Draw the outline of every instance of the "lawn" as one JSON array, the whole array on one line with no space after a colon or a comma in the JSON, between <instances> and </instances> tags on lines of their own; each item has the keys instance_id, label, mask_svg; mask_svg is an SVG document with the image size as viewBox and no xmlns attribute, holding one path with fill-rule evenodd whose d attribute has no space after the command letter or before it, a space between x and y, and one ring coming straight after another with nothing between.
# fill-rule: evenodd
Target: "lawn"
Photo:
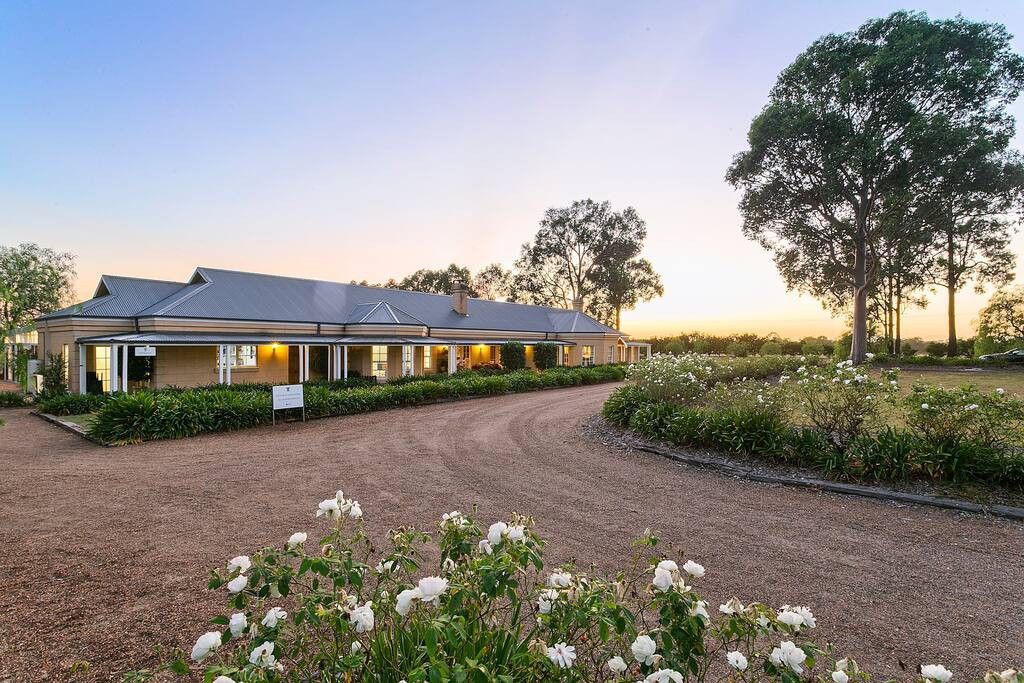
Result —
<instances>
[{"instance_id":1,"label":"lawn","mask_svg":"<svg viewBox=\"0 0 1024 683\"><path fill-rule=\"evenodd\" d=\"M928 367L913 366L901 369L901 384L908 392L915 382L919 382L949 388L971 383L981 389L994 391L998 388L1003 388L1008 392L1024 397L1024 369L1008 368L974 368Z\"/></svg>"}]
</instances>

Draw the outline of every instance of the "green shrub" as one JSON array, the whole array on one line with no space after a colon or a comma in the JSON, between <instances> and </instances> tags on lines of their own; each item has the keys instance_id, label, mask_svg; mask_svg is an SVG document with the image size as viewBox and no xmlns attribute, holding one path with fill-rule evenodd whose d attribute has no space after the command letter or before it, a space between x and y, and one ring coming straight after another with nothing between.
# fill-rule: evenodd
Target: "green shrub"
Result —
<instances>
[{"instance_id":1,"label":"green shrub","mask_svg":"<svg viewBox=\"0 0 1024 683\"><path fill-rule=\"evenodd\" d=\"M986 448L1024 448L1024 401L1007 395L1003 390L983 392L971 384L952 389L917 384L904 400L907 413L907 426L934 450L955 450L968 441Z\"/></svg>"},{"instance_id":2,"label":"green shrub","mask_svg":"<svg viewBox=\"0 0 1024 683\"><path fill-rule=\"evenodd\" d=\"M77 415L97 412L105 404L109 397L103 394L98 395L65 393L61 395L40 398L37 405L40 412L58 416Z\"/></svg>"},{"instance_id":3,"label":"green shrub","mask_svg":"<svg viewBox=\"0 0 1024 683\"><path fill-rule=\"evenodd\" d=\"M735 341L729 343L726 347L725 352L727 355L735 357L746 357L750 352L750 346L745 342L739 341Z\"/></svg>"},{"instance_id":4,"label":"green shrub","mask_svg":"<svg viewBox=\"0 0 1024 683\"><path fill-rule=\"evenodd\" d=\"M866 431L880 426L897 390L897 373L893 370L883 370L881 379L876 380L846 360L835 365L830 371L799 368L794 383L798 405L809 422L821 432L830 436L839 446L844 447Z\"/></svg>"},{"instance_id":5,"label":"green shrub","mask_svg":"<svg viewBox=\"0 0 1024 683\"><path fill-rule=\"evenodd\" d=\"M500 356L503 367L508 370L518 370L526 367L526 357L524 345L520 342L510 341L502 344L500 350Z\"/></svg>"},{"instance_id":6,"label":"green shrub","mask_svg":"<svg viewBox=\"0 0 1024 683\"><path fill-rule=\"evenodd\" d=\"M534 363L538 369L543 370L556 367L558 363L559 346L545 341L534 346Z\"/></svg>"},{"instance_id":7,"label":"green shrub","mask_svg":"<svg viewBox=\"0 0 1024 683\"><path fill-rule=\"evenodd\" d=\"M25 394L15 391L4 391L0 393L0 408L12 408L23 407L30 404Z\"/></svg>"},{"instance_id":8,"label":"green shrub","mask_svg":"<svg viewBox=\"0 0 1024 683\"><path fill-rule=\"evenodd\" d=\"M40 371L42 378L42 387L40 391L40 397L44 399L51 397L66 395L68 391L66 377L67 363L62 354L47 354L43 365Z\"/></svg>"},{"instance_id":9,"label":"green shrub","mask_svg":"<svg viewBox=\"0 0 1024 683\"><path fill-rule=\"evenodd\" d=\"M763 356L768 355L782 355L783 351L782 344L776 341L770 341L761 345L758 353Z\"/></svg>"}]
</instances>

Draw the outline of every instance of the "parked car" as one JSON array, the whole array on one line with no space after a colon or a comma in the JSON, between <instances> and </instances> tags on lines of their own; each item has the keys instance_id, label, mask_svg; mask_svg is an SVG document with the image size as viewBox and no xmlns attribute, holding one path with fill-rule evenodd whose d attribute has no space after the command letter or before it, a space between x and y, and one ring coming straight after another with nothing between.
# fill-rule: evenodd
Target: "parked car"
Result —
<instances>
[{"instance_id":1,"label":"parked car","mask_svg":"<svg viewBox=\"0 0 1024 683\"><path fill-rule=\"evenodd\" d=\"M979 361L1000 361L1012 363L1024 363L1024 349L1019 348L1000 353L987 354L979 356Z\"/></svg>"}]
</instances>

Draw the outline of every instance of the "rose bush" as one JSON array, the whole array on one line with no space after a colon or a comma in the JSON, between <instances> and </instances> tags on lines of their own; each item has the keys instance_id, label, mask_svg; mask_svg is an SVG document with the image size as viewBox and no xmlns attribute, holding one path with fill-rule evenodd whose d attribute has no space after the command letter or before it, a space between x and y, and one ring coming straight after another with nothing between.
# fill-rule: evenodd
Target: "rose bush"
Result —
<instances>
[{"instance_id":1,"label":"rose bush","mask_svg":"<svg viewBox=\"0 0 1024 683\"><path fill-rule=\"evenodd\" d=\"M878 379L871 377L865 369L853 366L852 361L840 361L830 369L798 367L793 384L796 388L795 397L804 417L817 429L831 438L839 447L844 447L868 430L880 427L885 420L887 408L891 406L898 389L898 370L882 370Z\"/></svg>"},{"instance_id":2,"label":"rose bush","mask_svg":"<svg viewBox=\"0 0 1024 683\"><path fill-rule=\"evenodd\" d=\"M837 658L831 646L817 645L810 636L817 623L809 607L784 605L777 610L758 603L742 604L736 597L713 609L692 585L705 575L705 568L692 559L682 562L656 554L658 539L648 531L636 544L637 551L630 569L604 578L568 565L546 573L543 560L544 543L530 518L517 515L483 529L470 517L454 511L443 516L433 536L407 527L390 532L387 549L377 556L363 528L361 506L340 492L319 504L315 516L326 521L327 531L317 544L298 531L277 547L234 558L212 573L208 588L223 594L228 609L212 621L218 627L199 634L189 652L180 651L157 668L128 673L127 681L145 681L166 670L185 676L194 672L210 683L290 681L405 681L409 683L436 681L540 682L545 681L643 681L647 683L717 680L765 681L830 680L837 683L870 679L851 658ZM939 664L922 666L922 679L944 683L952 674ZM1024 675L1011 670L987 675L993 683L1024 683ZM421 546L437 538L437 566L427 570Z\"/></svg>"}]
</instances>

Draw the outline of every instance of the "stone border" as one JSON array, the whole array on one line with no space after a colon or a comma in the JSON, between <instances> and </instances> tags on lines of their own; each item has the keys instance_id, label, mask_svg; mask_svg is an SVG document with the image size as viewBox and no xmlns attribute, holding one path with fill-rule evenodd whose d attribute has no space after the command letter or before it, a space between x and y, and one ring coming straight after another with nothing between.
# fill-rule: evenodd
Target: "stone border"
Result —
<instances>
[{"instance_id":1,"label":"stone border","mask_svg":"<svg viewBox=\"0 0 1024 683\"><path fill-rule=\"evenodd\" d=\"M685 464L720 472L727 475L756 482L786 485L907 504L922 505L963 512L990 515L1020 522L1024 520L1024 508L1005 505L983 505L949 498L904 492L886 488L846 483L808 477L767 474L741 465L727 464L714 459L685 453L636 436L628 431L615 429L602 419L605 429L614 429L623 444L634 449L651 453Z\"/></svg>"},{"instance_id":2,"label":"stone border","mask_svg":"<svg viewBox=\"0 0 1024 683\"><path fill-rule=\"evenodd\" d=\"M109 447L113 447L110 445L90 436L79 424L60 419L60 417L34 410L32 414L52 424L72 433L100 446Z\"/></svg>"}]
</instances>

